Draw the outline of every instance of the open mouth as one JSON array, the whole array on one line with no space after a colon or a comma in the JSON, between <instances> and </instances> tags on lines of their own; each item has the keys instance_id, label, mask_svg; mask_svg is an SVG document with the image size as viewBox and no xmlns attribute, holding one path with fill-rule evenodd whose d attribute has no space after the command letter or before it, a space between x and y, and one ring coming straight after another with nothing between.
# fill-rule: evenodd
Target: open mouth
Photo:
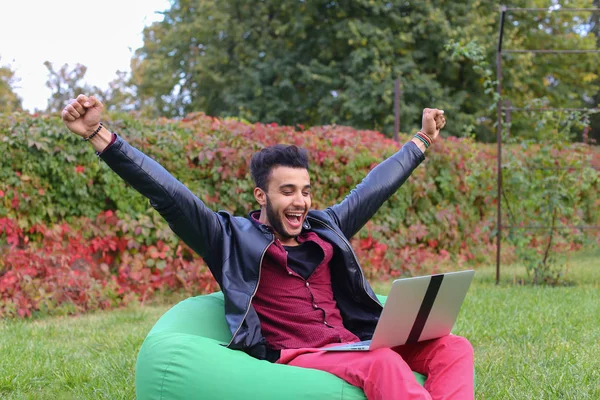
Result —
<instances>
[{"instance_id":1,"label":"open mouth","mask_svg":"<svg viewBox=\"0 0 600 400\"><path fill-rule=\"evenodd\" d=\"M293 229L296 229L302 226L302 221L303 213L297 212L293 212L295 213L285 213L285 216L288 223Z\"/></svg>"}]
</instances>

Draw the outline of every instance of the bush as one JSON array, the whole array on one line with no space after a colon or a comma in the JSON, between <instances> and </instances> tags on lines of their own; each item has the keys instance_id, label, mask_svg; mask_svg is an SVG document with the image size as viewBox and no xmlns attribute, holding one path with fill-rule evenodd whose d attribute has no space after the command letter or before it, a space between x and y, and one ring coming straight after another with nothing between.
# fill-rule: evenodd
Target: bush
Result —
<instances>
[{"instance_id":1,"label":"bush","mask_svg":"<svg viewBox=\"0 0 600 400\"><path fill-rule=\"evenodd\" d=\"M76 312L119 305L135 299L146 300L155 292L183 290L190 294L213 290L216 286L202 260L181 243L143 197L129 187L95 156L91 148L66 130L58 117L17 114L0 117L0 154L11 155L0 158L0 249L3 255L0 265L0 316L14 315L27 316L35 312ZM216 119L194 113L182 121L137 119L134 115L115 115L106 125L163 165L213 209L223 209L242 216L255 208L248 162L253 153L263 147L277 143L295 144L307 148L310 156L314 208L323 208L340 200L379 162L397 151L398 144L377 132L355 130L347 127L329 126L308 129ZM494 254L496 210L495 147L451 137L440 141L428 152L426 161L352 241L367 275L374 278L411 274L422 268L435 269L444 262L456 265L472 260L485 261ZM590 168L570 191L579 220L591 225L598 225L598 174ZM510 157L525 159L531 154L515 151ZM556 158L576 156L568 148ZM589 148L575 153L581 157L590 156ZM519 195L530 196L525 186Z\"/></svg>"}]
</instances>

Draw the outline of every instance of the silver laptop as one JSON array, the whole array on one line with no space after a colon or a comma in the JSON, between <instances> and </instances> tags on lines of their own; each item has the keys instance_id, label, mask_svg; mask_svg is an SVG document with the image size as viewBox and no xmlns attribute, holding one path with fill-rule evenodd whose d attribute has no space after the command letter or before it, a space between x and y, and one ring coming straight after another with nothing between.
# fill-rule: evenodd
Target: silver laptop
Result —
<instances>
[{"instance_id":1,"label":"silver laptop","mask_svg":"<svg viewBox=\"0 0 600 400\"><path fill-rule=\"evenodd\" d=\"M474 274L474 270L463 271L394 280L381 315L371 340L325 348L321 350L332 351L368 351L380 348L391 347L437 338L450 334Z\"/></svg>"}]
</instances>

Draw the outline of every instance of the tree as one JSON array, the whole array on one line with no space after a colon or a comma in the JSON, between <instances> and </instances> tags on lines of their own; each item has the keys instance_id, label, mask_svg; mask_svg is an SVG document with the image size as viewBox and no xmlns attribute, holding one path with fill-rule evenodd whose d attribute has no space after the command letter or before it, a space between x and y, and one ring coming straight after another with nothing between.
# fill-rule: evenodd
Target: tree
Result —
<instances>
[{"instance_id":1,"label":"tree","mask_svg":"<svg viewBox=\"0 0 600 400\"><path fill-rule=\"evenodd\" d=\"M314 125L335 123L390 131L393 124L393 81L402 78L404 97L402 120L409 126L418 124L422 106L435 104L452 113L457 120L472 123L477 116L477 101L468 94L480 89L469 65L449 65L448 54L444 49L445 39L451 37L474 38L491 34L491 13L480 12L489 23L474 24L471 11L490 7L487 2L471 0L457 4L438 1L410 2L374 2L365 0L349 2L314 1L308 2L281 2L273 0L251 3L233 0L215 1L173 1L164 20L146 28L144 45L136 54L133 73L140 97L153 106L158 115L179 116L198 109L215 116L236 116L253 121ZM468 98L473 105L461 110Z\"/></svg>"},{"instance_id":2,"label":"tree","mask_svg":"<svg viewBox=\"0 0 600 400\"><path fill-rule=\"evenodd\" d=\"M599 74L598 65L600 61L598 54L589 53L575 54L549 54L511 53L503 57L503 98L511 100L512 105L518 107L527 107L535 104L555 108L567 108L590 107L589 101L600 89L598 82ZM511 12L506 15L504 49L593 50L597 48L595 36L588 34L590 13L586 12ZM514 114L511 132L517 132L525 136L535 131L536 118L531 115ZM553 2L557 8L589 8L593 6L592 0L563 0ZM518 5L524 7L548 7L548 2L544 0L537 0Z\"/></svg>"},{"instance_id":3,"label":"tree","mask_svg":"<svg viewBox=\"0 0 600 400\"><path fill-rule=\"evenodd\" d=\"M49 61L45 61L44 64L48 70L49 77L46 85L52 92L47 104L46 112L51 113L55 113L60 111L70 99L76 98L79 94L92 92L92 88L88 85L82 82L87 71L87 67L81 64L76 64L74 68L70 70L68 64L64 64L59 70L55 71L53 65Z\"/></svg>"},{"instance_id":4,"label":"tree","mask_svg":"<svg viewBox=\"0 0 600 400\"><path fill-rule=\"evenodd\" d=\"M131 83L131 79L125 71L116 71L116 77L108 84L108 88L104 90L96 88L94 92L101 98L107 110L112 111L119 111L123 112L134 111L138 111L142 108L136 97L135 87Z\"/></svg>"},{"instance_id":5,"label":"tree","mask_svg":"<svg viewBox=\"0 0 600 400\"><path fill-rule=\"evenodd\" d=\"M311 125L336 124L352 125L357 128L375 128L391 134L394 79L401 78L403 91L401 118L403 131L411 131L419 126L420 109L432 105L443 108L453 119L446 132L459 136L467 134L470 126L481 139L494 138L494 114L480 82L483 78L469 59L452 59L445 45L450 42L482 41L490 60L494 60L499 22L498 6L493 2L482 0L464 0L460 1L426 0L416 2L357 0L350 2L335 2L322 0L285 2L270 0L249 3L238 0L174 0L163 21L153 24L144 31L144 46L136 52L133 62L133 78L139 100L158 115L181 116L192 111L203 111L212 116L234 116L253 121ZM570 62L581 62L577 69L565 68L565 60L559 57L551 58L548 65L539 66L534 56L506 59L505 94L518 104L547 95L560 106L567 103L581 104L588 93L595 93L593 81L597 71L593 59L569 58ZM564 45L574 48L590 48L589 38L576 33L576 28L582 24L581 13L548 15L544 14L522 22L510 17L505 44L518 48L550 48ZM562 1L564 6L582 5L593 0ZM530 0L513 1L515 7L532 6ZM553 42L554 35L565 34L566 43ZM534 0L537 6L547 6L547 0Z\"/></svg>"},{"instance_id":6,"label":"tree","mask_svg":"<svg viewBox=\"0 0 600 400\"><path fill-rule=\"evenodd\" d=\"M83 82L87 71L87 67L81 64L77 64L71 69L65 63L57 72L49 61L44 63L49 72L49 78L46 84L52 91L46 111L50 113L60 111L70 99L76 98L81 93L93 94L102 100L107 110L128 112L126 111L140 110L140 103L136 100L135 93L135 87L131 86L131 81L126 72L122 71L116 71L116 76L108 85L108 89L103 89Z\"/></svg>"},{"instance_id":7,"label":"tree","mask_svg":"<svg viewBox=\"0 0 600 400\"><path fill-rule=\"evenodd\" d=\"M9 113L14 111L18 111L22 109L22 101L13 90L15 85L18 81L15 76L15 73L10 66L0 66L0 113Z\"/></svg>"}]
</instances>

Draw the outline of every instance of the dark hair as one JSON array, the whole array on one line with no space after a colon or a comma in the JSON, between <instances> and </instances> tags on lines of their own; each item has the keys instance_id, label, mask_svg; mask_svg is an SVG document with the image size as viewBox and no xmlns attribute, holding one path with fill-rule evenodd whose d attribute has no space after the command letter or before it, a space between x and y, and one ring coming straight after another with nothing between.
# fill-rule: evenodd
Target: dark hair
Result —
<instances>
[{"instance_id":1,"label":"dark hair","mask_svg":"<svg viewBox=\"0 0 600 400\"><path fill-rule=\"evenodd\" d=\"M305 149L292 145L277 144L273 146L267 147L256 153L252 157L250 165L251 174L256 186L264 190L267 190L267 184L272 168L279 166L295 168L303 168L308 170L308 153Z\"/></svg>"}]
</instances>

